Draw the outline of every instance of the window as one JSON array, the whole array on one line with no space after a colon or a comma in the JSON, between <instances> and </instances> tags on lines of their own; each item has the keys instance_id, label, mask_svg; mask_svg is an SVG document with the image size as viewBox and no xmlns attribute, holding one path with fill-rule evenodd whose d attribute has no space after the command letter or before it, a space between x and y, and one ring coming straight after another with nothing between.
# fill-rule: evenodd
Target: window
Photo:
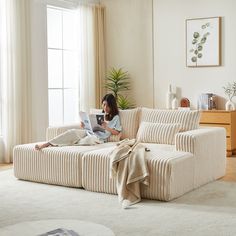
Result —
<instances>
[{"instance_id":1,"label":"window","mask_svg":"<svg viewBox=\"0 0 236 236\"><path fill-rule=\"evenodd\" d=\"M78 65L78 44L77 46L78 38L77 33L78 29L77 24L77 16L75 11L66 9L56 8L48 6L47 11L47 20L48 54L48 87L49 109L49 125L56 125L75 122L78 121L79 99L79 85L78 74L79 70Z\"/></svg>"}]
</instances>

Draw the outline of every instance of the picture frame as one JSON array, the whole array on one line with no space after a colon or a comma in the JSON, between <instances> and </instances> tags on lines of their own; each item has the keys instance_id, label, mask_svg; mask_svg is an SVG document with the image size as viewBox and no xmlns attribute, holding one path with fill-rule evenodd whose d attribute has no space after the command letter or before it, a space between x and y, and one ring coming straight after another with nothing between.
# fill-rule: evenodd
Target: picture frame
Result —
<instances>
[{"instance_id":1,"label":"picture frame","mask_svg":"<svg viewBox=\"0 0 236 236\"><path fill-rule=\"evenodd\" d=\"M207 17L209 18L204 18L186 19L186 67L202 67L221 66L221 17Z\"/></svg>"}]
</instances>

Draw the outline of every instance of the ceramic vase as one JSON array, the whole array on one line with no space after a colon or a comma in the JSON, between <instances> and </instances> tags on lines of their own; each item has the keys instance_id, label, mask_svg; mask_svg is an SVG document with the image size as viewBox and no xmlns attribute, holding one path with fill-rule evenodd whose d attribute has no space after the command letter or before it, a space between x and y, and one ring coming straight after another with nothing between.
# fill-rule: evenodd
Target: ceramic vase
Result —
<instances>
[{"instance_id":1,"label":"ceramic vase","mask_svg":"<svg viewBox=\"0 0 236 236\"><path fill-rule=\"evenodd\" d=\"M166 97L166 107L167 109L171 109L172 107L172 100L173 100L175 95L172 91L171 85L169 85L169 87Z\"/></svg>"},{"instance_id":2,"label":"ceramic vase","mask_svg":"<svg viewBox=\"0 0 236 236\"><path fill-rule=\"evenodd\" d=\"M176 97L172 100L172 104L170 105L172 105L172 109L177 109L178 107L178 101Z\"/></svg>"},{"instance_id":3,"label":"ceramic vase","mask_svg":"<svg viewBox=\"0 0 236 236\"><path fill-rule=\"evenodd\" d=\"M235 110L235 104L230 100L228 100L225 105L225 109L228 111L233 110Z\"/></svg>"}]
</instances>

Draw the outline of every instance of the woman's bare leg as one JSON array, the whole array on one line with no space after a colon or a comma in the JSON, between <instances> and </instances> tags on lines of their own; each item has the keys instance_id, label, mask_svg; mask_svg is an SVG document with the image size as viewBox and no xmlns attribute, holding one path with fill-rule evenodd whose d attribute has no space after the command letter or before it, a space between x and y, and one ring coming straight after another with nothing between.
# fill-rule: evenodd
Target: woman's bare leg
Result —
<instances>
[{"instance_id":1,"label":"woman's bare leg","mask_svg":"<svg viewBox=\"0 0 236 236\"><path fill-rule=\"evenodd\" d=\"M35 147L36 150L40 150L47 147L52 146L49 142L41 144L36 144Z\"/></svg>"}]
</instances>

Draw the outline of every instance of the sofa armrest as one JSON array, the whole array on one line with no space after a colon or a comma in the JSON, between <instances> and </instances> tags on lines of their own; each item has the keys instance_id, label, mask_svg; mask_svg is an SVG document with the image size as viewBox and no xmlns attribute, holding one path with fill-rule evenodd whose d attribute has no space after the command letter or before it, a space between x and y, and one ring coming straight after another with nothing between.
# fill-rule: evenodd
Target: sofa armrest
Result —
<instances>
[{"instance_id":1,"label":"sofa armrest","mask_svg":"<svg viewBox=\"0 0 236 236\"><path fill-rule=\"evenodd\" d=\"M79 123L75 123L75 124L66 125L58 126L48 127L46 131L46 140L48 140L52 139L58 135L59 135L70 129L81 129L80 125Z\"/></svg>"},{"instance_id":2,"label":"sofa armrest","mask_svg":"<svg viewBox=\"0 0 236 236\"><path fill-rule=\"evenodd\" d=\"M214 127L206 127L208 128L203 127L198 129L193 130L184 132L181 132L176 135L175 140L176 145L175 146L177 151L181 151L190 152L194 154L195 153L199 151L197 148L199 145L201 149L205 148L205 152L213 147L219 148L222 152L223 149L225 156L226 144L226 132L224 128Z\"/></svg>"},{"instance_id":3,"label":"sofa armrest","mask_svg":"<svg viewBox=\"0 0 236 236\"><path fill-rule=\"evenodd\" d=\"M224 128L216 127L208 127L202 128L185 132L179 133L176 136L176 142L175 147L177 151L191 152L194 156L194 178L195 188L201 185L214 180L221 177L225 175L226 163L226 132Z\"/></svg>"}]
</instances>

